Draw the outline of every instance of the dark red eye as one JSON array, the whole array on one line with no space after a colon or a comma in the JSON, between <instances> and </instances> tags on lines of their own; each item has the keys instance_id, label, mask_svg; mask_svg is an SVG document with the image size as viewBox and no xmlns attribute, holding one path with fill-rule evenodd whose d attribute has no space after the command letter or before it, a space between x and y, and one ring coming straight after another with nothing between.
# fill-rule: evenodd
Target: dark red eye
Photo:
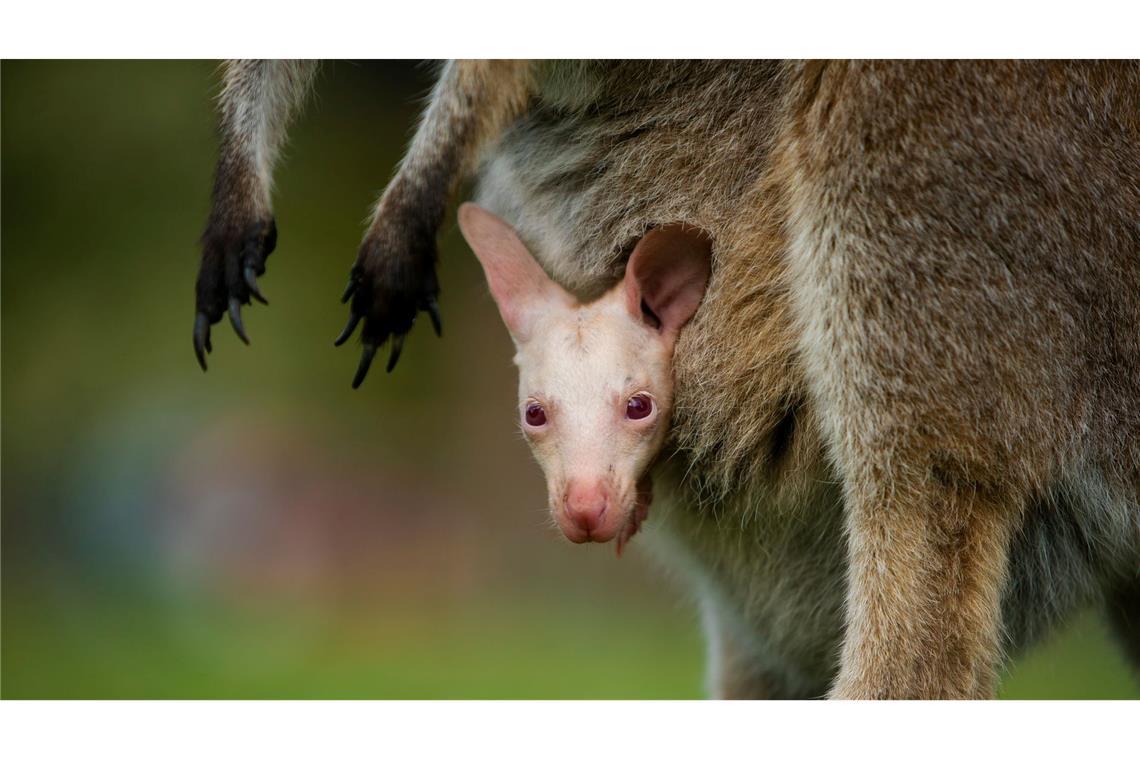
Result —
<instances>
[{"instance_id":1,"label":"dark red eye","mask_svg":"<svg viewBox=\"0 0 1140 760\"><path fill-rule=\"evenodd\" d=\"M530 426L535 427L540 427L546 424L546 415L542 406L537 403L531 403L526 407L525 416L526 423Z\"/></svg>"},{"instance_id":2,"label":"dark red eye","mask_svg":"<svg viewBox=\"0 0 1140 760\"><path fill-rule=\"evenodd\" d=\"M653 409L653 401L647 394L636 394L627 401L626 415L628 419L635 420L643 419L649 416Z\"/></svg>"}]
</instances>

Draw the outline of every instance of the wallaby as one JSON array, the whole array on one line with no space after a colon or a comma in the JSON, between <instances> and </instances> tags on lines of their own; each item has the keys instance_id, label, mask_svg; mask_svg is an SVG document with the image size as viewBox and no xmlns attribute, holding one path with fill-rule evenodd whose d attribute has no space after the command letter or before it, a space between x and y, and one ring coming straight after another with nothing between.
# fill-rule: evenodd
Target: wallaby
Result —
<instances>
[{"instance_id":1,"label":"wallaby","mask_svg":"<svg viewBox=\"0 0 1140 760\"><path fill-rule=\"evenodd\" d=\"M576 543L617 539L618 555L648 514L653 489L648 471L664 444L671 414L673 385L672 354L678 334L697 309L707 284L711 242L697 229L667 226L647 232L631 253L622 282L597 299L584 305L547 276L507 222L469 202L458 210L461 230L482 264L494 298L516 346L520 380L519 389L520 426L547 479L550 508L566 537Z\"/></svg>"},{"instance_id":2,"label":"wallaby","mask_svg":"<svg viewBox=\"0 0 1140 760\"><path fill-rule=\"evenodd\" d=\"M363 355L353 385L361 383L380 344L392 337L391 369L419 310L438 324L435 236L462 177L477 174L476 202L502 222L464 211L472 247L489 251L478 229L508 229L560 287L586 303L638 268L632 254L662 231L695 230L712 245L710 274L700 308L673 340L671 419L652 473L656 495L649 530L662 561L689 581L702 607L709 641L711 691L720 697L992 697L1002 664L1085 606L1104 608L1128 653L1140 664L1140 95L1140 66L1133 62L764 62L730 61L540 62L462 61L444 64L427 110L401 167L381 198L349 279L350 319L339 344L362 322ZM256 280L274 240L267 184L282 131L312 75L309 63L231 63L222 97L222 150L199 278L194 347L204 365L210 326L228 310L241 335L240 306L259 294ZM599 511L602 503L637 509L628 492L595 487L565 506L570 538L620 536L629 524ZM656 449L643 437L632 460Z\"/></svg>"}]
</instances>

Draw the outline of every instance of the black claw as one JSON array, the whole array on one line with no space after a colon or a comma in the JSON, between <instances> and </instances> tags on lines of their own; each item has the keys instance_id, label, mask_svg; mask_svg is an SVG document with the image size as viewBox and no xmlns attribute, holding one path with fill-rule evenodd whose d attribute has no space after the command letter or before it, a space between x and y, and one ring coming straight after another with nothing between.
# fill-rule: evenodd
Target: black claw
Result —
<instances>
[{"instance_id":1,"label":"black claw","mask_svg":"<svg viewBox=\"0 0 1140 760\"><path fill-rule=\"evenodd\" d=\"M245 344L249 345L250 341L244 329L241 318L240 310L241 304L237 298L231 298L229 301L229 310L228 310L230 321L234 330L238 336Z\"/></svg>"},{"instance_id":2,"label":"black claw","mask_svg":"<svg viewBox=\"0 0 1140 760\"><path fill-rule=\"evenodd\" d=\"M365 378L368 372L373 359L377 350L377 345L370 343L364 343L363 350L360 362L351 386L355 389L359 387Z\"/></svg>"},{"instance_id":3,"label":"black claw","mask_svg":"<svg viewBox=\"0 0 1140 760\"><path fill-rule=\"evenodd\" d=\"M350 314L349 321L341 333L334 341L334 346L339 346L349 339L362 317L357 313L354 312Z\"/></svg>"},{"instance_id":4,"label":"black claw","mask_svg":"<svg viewBox=\"0 0 1140 760\"><path fill-rule=\"evenodd\" d=\"M252 296L263 304L268 306L268 302L263 295L260 290L257 283L256 274L254 270L251 266L244 267L244 280Z\"/></svg>"},{"instance_id":5,"label":"black claw","mask_svg":"<svg viewBox=\"0 0 1140 760\"><path fill-rule=\"evenodd\" d=\"M206 353L210 351L210 323L208 318L202 311L196 314L194 329L193 333L195 353L198 361L203 371L207 371Z\"/></svg>"},{"instance_id":6,"label":"black claw","mask_svg":"<svg viewBox=\"0 0 1140 760\"><path fill-rule=\"evenodd\" d=\"M438 303L436 299L432 297L427 302L425 307L431 320L434 330L438 337L442 337L442 329L441 320Z\"/></svg>"},{"instance_id":7,"label":"black claw","mask_svg":"<svg viewBox=\"0 0 1140 760\"><path fill-rule=\"evenodd\" d=\"M395 367L401 354L406 334L407 333L401 333L393 336L392 340L390 356L386 368L386 372L391 373Z\"/></svg>"},{"instance_id":8,"label":"black claw","mask_svg":"<svg viewBox=\"0 0 1140 760\"><path fill-rule=\"evenodd\" d=\"M359 280L354 276L350 276L350 279L342 295L341 300L342 303L348 303L355 292L359 285Z\"/></svg>"}]
</instances>

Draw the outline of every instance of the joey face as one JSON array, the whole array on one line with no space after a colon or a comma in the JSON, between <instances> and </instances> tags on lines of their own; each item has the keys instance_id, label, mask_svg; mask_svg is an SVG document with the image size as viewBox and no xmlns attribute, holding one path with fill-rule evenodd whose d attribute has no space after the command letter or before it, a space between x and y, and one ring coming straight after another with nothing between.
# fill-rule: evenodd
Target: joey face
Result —
<instances>
[{"instance_id":1,"label":"joey face","mask_svg":"<svg viewBox=\"0 0 1140 760\"><path fill-rule=\"evenodd\" d=\"M625 306L624 293L620 286L592 304L549 311L538 320L533 337L518 344L520 426L547 479L550 508L565 536L575 542L617 540L622 546L637 529L649 506L648 468L660 450L666 436L672 400L671 342L653 327L631 317Z\"/></svg>"},{"instance_id":2,"label":"joey face","mask_svg":"<svg viewBox=\"0 0 1140 760\"><path fill-rule=\"evenodd\" d=\"M518 412L521 428L547 479L550 510L567 538L577 543L617 539L618 553L647 516L651 494L649 469L667 436L673 394L672 355L677 334L699 306L708 276L710 240L697 230L674 225L651 230L635 248L622 281L596 301L582 305L547 276L505 221L472 204L460 207L460 227L483 266L492 294L516 345L520 380Z\"/></svg>"}]
</instances>

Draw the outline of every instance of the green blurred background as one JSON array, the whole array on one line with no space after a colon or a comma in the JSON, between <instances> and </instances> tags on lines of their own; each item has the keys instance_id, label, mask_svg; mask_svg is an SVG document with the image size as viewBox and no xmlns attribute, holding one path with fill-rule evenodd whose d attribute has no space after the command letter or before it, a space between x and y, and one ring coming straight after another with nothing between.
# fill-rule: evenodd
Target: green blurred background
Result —
<instances>
[{"instance_id":1,"label":"green blurred background","mask_svg":"<svg viewBox=\"0 0 1140 760\"><path fill-rule=\"evenodd\" d=\"M359 392L349 390L358 350L331 346L347 314L338 301L371 204L394 170L431 80L431 68L400 62L327 64L279 169L275 199L280 241L261 284L273 306L245 310L253 347L242 346L224 323L215 327L210 373L202 375L192 353L193 285L216 148L213 107L218 71L212 62L4 62L0 69L2 133L2 694L4 698L485 697L689 698L703 696L703 648L694 608L634 546L620 562L609 547L575 547L561 539L546 517L544 484L515 429L512 350L474 260L449 223L442 241L443 341L419 324L392 376L375 369ZM1138 697L1140 690L1096 617L1088 615L1013 667L1003 684L1003 697Z\"/></svg>"}]
</instances>

